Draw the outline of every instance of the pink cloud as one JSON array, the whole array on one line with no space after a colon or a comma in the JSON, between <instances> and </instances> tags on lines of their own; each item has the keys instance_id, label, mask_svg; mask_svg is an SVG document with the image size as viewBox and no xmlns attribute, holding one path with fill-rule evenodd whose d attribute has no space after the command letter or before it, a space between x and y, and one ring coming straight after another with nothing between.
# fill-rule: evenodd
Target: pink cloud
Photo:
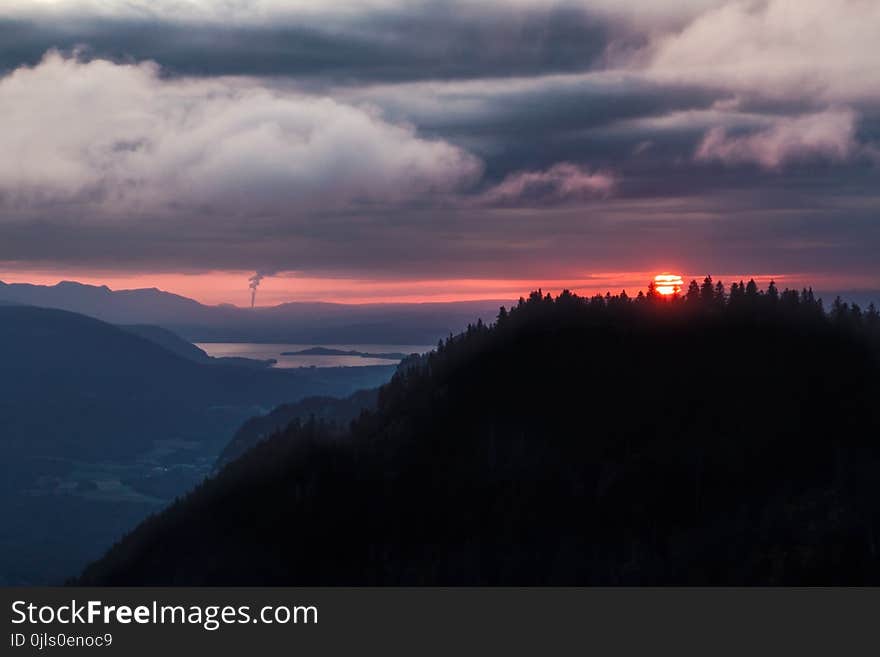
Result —
<instances>
[{"instance_id":1,"label":"pink cloud","mask_svg":"<svg viewBox=\"0 0 880 657\"><path fill-rule=\"evenodd\" d=\"M695 159L699 161L716 161L728 164L755 164L767 169L778 169L790 163L818 159L823 159L835 162L845 162L865 152L855 137L856 115L850 109L826 111L809 115L776 119L765 129L740 136L730 135L725 127L714 127L706 133L695 154Z\"/></svg>"},{"instance_id":2,"label":"pink cloud","mask_svg":"<svg viewBox=\"0 0 880 657\"><path fill-rule=\"evenodd\" d=\"M879 99L880 69L877 65L876 46L880 22L880 3L872 0L729 0L707 7L681 30L659 33L649 47L647 72L658 79L694 83L730 89L738 92L778 98L821 98L830 103L847 103Z\"/></svg>"},{"instance_id":3,"label":"pink cloud","mask_svg":"<svg viewBox=\"0 0 880 657\"><path fill-rule=\"evenodd\" d=\"M574 164L562 162L542 171L525 171L512 174L506 177L502 182L485 193L483 200L491 204L502 204L531 201L537 203L574 201L598 197L607 197L616 185L616 178L610 173L598 171L594 172Z\"/></svg>"}]
</instances>

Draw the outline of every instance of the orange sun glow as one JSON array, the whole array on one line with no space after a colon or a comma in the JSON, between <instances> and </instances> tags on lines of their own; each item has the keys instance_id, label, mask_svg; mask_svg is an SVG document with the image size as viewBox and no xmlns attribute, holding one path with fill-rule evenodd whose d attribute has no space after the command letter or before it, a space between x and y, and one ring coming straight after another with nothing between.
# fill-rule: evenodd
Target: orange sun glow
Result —
<instances>
[{"instance_id":1,"label":"orange sun glow","mask_svg":"<svg viewBox=\"0 0 880 657\"><path fill-rule=\"evenodd\" d=\"M683 283L683 279L678 275L665 273L656 275L654 279L657 292L662 295L666 296L680 293Z\"/></svg>"}]
</instances>

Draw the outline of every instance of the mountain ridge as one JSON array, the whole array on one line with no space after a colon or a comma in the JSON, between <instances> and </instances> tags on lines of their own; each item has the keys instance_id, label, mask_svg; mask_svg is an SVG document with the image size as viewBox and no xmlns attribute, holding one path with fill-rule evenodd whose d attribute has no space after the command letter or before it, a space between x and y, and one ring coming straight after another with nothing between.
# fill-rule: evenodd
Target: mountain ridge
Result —
<instances>
[{"instance_id":1,"label":"mountain ridge","mask_svg":"<svg viewBox=\"0 0 880 657\"><path fill-rule=\"evenodd\" d=\"M835 584L880 582L880 566L870 552L872 529L880 514L875 482L880 472L880 316L836 303L828 316L809 291L756 293L752 288L717 293L710 283L687 299L551 296L537 293L489 326L477 322L380 388L377 408L359 415L346 433L303 417L259 443L172 507L136 528L76 581L84 585L650 585Z\"/></svg>"},{"instance_id":2,"label":"mountain ridge","mask_svg":"<svg viewBox=\"0 0 880 657\"><path fill-rule=\"evenodd\" d=\"M51 307L87 315L118 325L156 325L176 333L191 342L227 342L377 344L434 344L439 339L460 330L475 316L492 317L502 303L494 300L435 303L344 304L324 302L290 302L268 307L245 308L224 304L213 306L204 305L192 299L153 288L115 291L106 286L94 286L66 281L53 286L0 282L0 301L43 307Z\"/></svg>"}]
</instances>

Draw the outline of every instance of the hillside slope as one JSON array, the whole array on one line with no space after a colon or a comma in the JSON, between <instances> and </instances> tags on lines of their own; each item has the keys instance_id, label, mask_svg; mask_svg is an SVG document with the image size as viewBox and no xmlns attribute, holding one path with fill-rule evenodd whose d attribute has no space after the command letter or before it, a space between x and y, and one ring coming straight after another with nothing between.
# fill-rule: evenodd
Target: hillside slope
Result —
<instances>
[{"instance_id":1,"label":"hillside slope","mask_svg":"<svg viewBox=\"0 0 880 657\"><path fill-rule=\"evenodd\" d=\"M279 370L197 363L119 327L71 312L24 306L0 305L0 513L0 585L49 583L69 576L147 514L190 489L208 473L218 454L244 420L281 404L312 395L344 396L362 388L373 388L390 379L395 367L328 368Z\"/></svg>"},{"instance_id":2,"label":"hillside slope","mask_svg":"<svg viewBox=\"0 0 880 657\"><path fill-rule=\"evenodd\" d=\"M342 399L328 396L309 397L294 403L281 405L267 414L250 418L238 429L230 442L223 448L217 461L217 465L222 467L243 455L247 451L286 427L296 420L303 422L313 419L319 420L338 429L344 429L365 410L375 407L378 397L378 389L369 389L356 392Z\"/></svg>"},{"instance_id":3,"label":"hillside slope","mask_svg":"<svg viewBox=\"0 0 880 657\"><path fill-rule=\"evenodd\" d=\"M227 365L260 369L271 367L278 361L274 359L268 360L260 360L238 357L211 357L207 352L169 330L153 325L135 324L137 325L120 325L120 328L157 344L177 355L197 363L212 365Z\"/></svg>"},{"instance_id":4,"label":"hillside slope","mask_svg":"<svg viewBox=\"0 0 880 657\"><path fill-rule=\"evenodd\" d=\"M171 331L158 326L146 324L133 324L131 325L119 325L119 328L155 343L177 355L192 361L205 364L210 363L211 358L205 351Z\"/></svg>"},{"instance_id":5,"label":"hillside slope","mask_svg":"<svg viewBox=\"0 0 880 657\"><path fill-rule=\"evenodd\" d=\"M171 352L152 341L100 321L70 312L23 306L0 306L0 361L4 365L0 382L0 421L4 427L0 441L6 449L19 447L31 454L67 455L68 451L80 458L131 455L158 438L206 438L223 445L225 433L216 430L244 420L255 412L311 394L347 394L364 387L372 387L389 377L394 368L328 368L321 370L263 370L200 364Z\"/></svg>"},{"instance_id":6,"label":"hillside slope","mask_svg":"<svg viewBox=\"0 0 880 657\"><path fill-rule=\"evenodd\" d=\"M401 371L380 391L378 410L364 415L341 437L317 422L297 423L244 455L180 502L140 526L81 576L85 584L233 584L358 585L381 584L820 584L880 582L875 538L880 511L876 482L880 474L880 370L868 320L848 311L829 321L810 297L786 293L780 301L775 292L718 306L712 299L663 303L647 299L543 297L538 293L488 328L479 324L448 342L421 367Z\"/></svg>"}]
</instances>

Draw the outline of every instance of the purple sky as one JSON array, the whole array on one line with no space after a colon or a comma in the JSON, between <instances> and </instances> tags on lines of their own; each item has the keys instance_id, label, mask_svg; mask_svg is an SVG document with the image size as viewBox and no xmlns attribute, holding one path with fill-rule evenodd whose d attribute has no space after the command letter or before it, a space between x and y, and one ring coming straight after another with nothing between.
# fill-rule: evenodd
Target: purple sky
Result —
<instances>
[{"instance_id":1,"label":"purple sky","mask_svg":"<svg viewBox=\"0 0 880 657\"><path fill-rule=\"evenodd\" d=\"M874 0L496 1L194 1L5 0L0 15L0 279L50 282L59 278L156 284L210 301L247 302L249 276L262 271L268 299L321 298L343 300L494 297L532 282L592 289L627 284L666 269L689 275L766 276L838 290L880 290L880 67L877 56L880 4Z\"/></svg>"}]
</instances>

